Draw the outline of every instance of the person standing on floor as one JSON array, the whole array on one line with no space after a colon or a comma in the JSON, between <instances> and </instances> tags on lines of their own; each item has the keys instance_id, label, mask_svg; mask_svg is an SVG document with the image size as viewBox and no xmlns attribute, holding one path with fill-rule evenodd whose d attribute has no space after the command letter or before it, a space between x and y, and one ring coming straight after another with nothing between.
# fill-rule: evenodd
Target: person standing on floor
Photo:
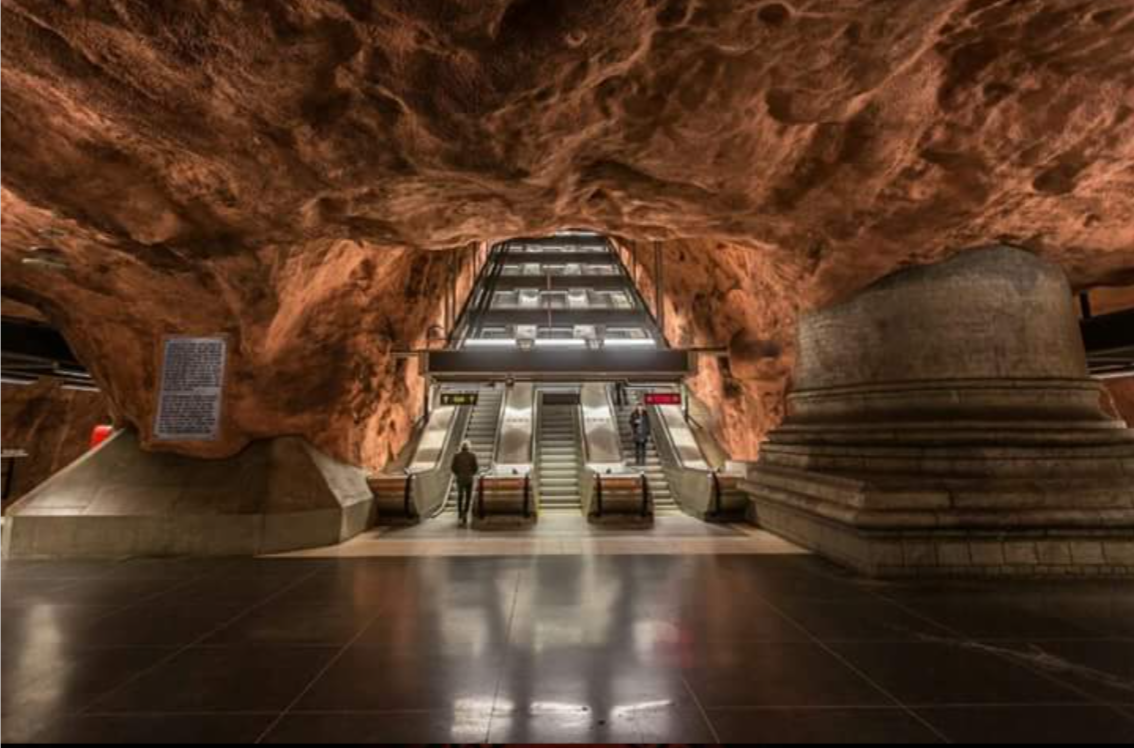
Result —
<instances>
[{"instance_id":1,"label":"person standing on floor","mask_svg":"<svg viewBox=\"0 0 1134 748\"><path fill-rule=\"evenodd\" d=\"M630 425L635 447L635 459L637 465L642 466L646 465L646 454L647 446L651 436L651 426L648 414L640 403L630 417Z\"/></svg>"},{"instance_id":2,"label":"person standing on floor","mask_svg":"<svg viewBox=\"0 0 1134 748\"><path fill-rule=\"evenodd\" d=\"M462 443L460 451L452 458L451 471L457 481L458 493L458 503L459 525L466 525L469 508L471 507L475 477L479 471L479 467L476 456L472 451L470 442L466 440Z\"/></svg>"}]
</instances>

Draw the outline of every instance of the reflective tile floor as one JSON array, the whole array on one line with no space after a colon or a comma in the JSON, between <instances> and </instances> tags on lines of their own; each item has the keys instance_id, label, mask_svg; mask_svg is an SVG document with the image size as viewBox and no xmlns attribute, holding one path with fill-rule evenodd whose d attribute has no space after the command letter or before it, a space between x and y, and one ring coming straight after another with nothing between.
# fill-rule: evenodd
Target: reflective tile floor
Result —
<instances>
[{"instance_id":1,"label":"reflective tile floor","mask_svg":"<svg viewBox=\"0 0 1134 748\"><path fill-rule=\"evenodd\" d=\"M1027 741L1134 742L1134 586L1119 583L1011 584L882 584L857 581L809 555L548 555L544 556L146 561L111 563L7 563L2 568L2 729L4 741L207 742L763 742L804 741L905 742Z\"/></svg>"}]
</instances>

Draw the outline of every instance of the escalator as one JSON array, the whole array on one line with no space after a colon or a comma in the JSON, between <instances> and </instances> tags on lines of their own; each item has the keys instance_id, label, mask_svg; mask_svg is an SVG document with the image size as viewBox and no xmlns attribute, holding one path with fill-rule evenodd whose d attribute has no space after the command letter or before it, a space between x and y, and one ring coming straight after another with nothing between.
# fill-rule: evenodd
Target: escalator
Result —
<instances>
[{"instance_id":1,"label":"escalator","mask_svg":"<svg viewBox=\"0 0 1134 748\"><path fill-rule=\"evenodd\" d=\"M473 409L461 441L468 440L475 455L481 471L487 471L493 467L500 422L501 408L504 397L504 389L500 386L480 388L477 393L477 403ZM443 513L456 515L457 511L457 488L456 481L452 480Z\"/></svg>"},{"instance_id":2,"label":"escalator","mask_svg":"<svg viewBox=\"0 0 1134 748\"><path fill-rule=\"evenodd\" d=\"M623 455L626 463L631 469L643 471L646 476L653 502L655 513L676 512L681 510L676 502L659 455L656 442L658 435L654 434L647 445L645 467L638 467L635 461L635 446L630 425L630 417L634 409L632 406L622 406L616 408Z\"/></svg>"},{"instance_id":3,"label":"escalator","mask_svg":"<svg viewBox=\"0 0 1134 748\"><path fill-rule=\"evenodd\" d=\"M541 405L539 416L537 470L536 476L541 510L581 510L579 477L582 459L578 419L578 405L547 403Z\"/></svg>"}]
</instances>

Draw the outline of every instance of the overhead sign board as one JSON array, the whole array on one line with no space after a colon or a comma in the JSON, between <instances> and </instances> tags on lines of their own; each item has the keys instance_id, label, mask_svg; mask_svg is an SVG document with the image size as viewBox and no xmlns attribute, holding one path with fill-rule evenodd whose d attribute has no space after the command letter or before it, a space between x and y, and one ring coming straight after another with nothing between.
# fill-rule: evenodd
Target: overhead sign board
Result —
<instances>
[{"instance_id":1,"label":"overhead sign board","mask_svg":"<svg viewBox=\"0 0 1134 748\"><path fill-rule=\"evenodd\" d=\"M441 392L441 406L473 406L477 405L478 399L478 393L474 392Z\"/></svg>"},{"instance_id":2,"label":"overhead sign board","mask_svg":"<svg viewBox=\"0 0 1134 748\"><path fill-rule=\"evenodd\" d=\"M681 405L682 401L681 394L674 392L649 392L644 394L644 403L647 405Z\"/></svg>"}]
</instances>

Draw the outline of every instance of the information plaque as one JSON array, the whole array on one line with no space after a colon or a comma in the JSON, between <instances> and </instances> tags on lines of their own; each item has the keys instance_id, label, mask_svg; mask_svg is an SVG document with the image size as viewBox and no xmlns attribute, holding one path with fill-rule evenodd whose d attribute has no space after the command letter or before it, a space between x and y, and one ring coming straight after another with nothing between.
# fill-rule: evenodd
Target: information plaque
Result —
<instances>
[{"instance_id":1,"label":"information plaque","mask_svg":"<svg viewBox=\"0 0 1134 748\"><path fill-rule=\"evenodd\" d=\"M671 392L649 392L644 395L644 403L647 405L681 405L682 401L680 394Z\"/></svg>"},{"instance_id":2,"label":"information plaque","mask_svg":"<svg viewBox=\"0 0 1134 748\"><path fill-rule=\"evenodd\" d=\"M212 441L219 437L226 357L226 340L222 337L171 337L164 340L159 400L155 423L155 435L158 440L181 441Z\"/></svg>"}]
</instances>

